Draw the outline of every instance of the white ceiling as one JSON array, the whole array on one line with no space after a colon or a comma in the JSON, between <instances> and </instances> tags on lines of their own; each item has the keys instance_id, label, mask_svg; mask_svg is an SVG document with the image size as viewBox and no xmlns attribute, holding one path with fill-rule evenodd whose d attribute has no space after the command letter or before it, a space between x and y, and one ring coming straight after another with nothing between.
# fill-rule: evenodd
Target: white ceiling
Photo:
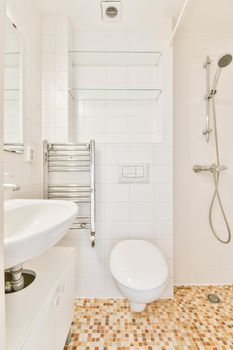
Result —
<instances>
[{"instance_id":1,"label":"white ceiling","mask_svg":"<svg viewBox=\"0 0 233 350\"><path fill-rule=\"evenodd\" d=\"M179 30L186 31L204 32L215 33L233 33L233 0L189 0L189 5L188 3L187 9L181 23Z\"/></svg>"},{"instance_id":2,"label":"white ceiling","mask_svg":"<svg viewBox=\"0 0 233 350\"><path fill-rule=\"evenodd\" d=\"M158 22L158 18L162 16L160 15L177 17L185 0L121 0L123 5L123 15L120 23L104 23L101 18L100 0L33 0L37 2L39 8L43 14L49 15L60 14L69 16L73 27L75 31L84 30L97 30L101 31L122 30L134 31L147 30L152 30L156 29Z\"/></svg>"}]
</instances>

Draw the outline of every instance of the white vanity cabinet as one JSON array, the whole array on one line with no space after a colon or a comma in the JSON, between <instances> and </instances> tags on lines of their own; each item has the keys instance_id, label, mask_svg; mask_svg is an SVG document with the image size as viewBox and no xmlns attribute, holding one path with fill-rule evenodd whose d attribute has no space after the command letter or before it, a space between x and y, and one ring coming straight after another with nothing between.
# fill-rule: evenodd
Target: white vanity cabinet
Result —
<instances>
[{"instance_id":1,"label":"white vanity cabinet","mask_svg":"<svg viewBox=\"0 0 233 350\"><path fill-rule=\"evenodd\" d=\"M25 342L20 349L25 350L35 350L39 349L50 350L55 350L56 348L55 338L56 334L54 327L55 315L55 310L53 306L50 297L46 303L39 317L28 336ZM59 348L62 349L62 347Z\"/></svg>"},{"instance_id":2,"label":"white vanity cabinet","mask_svg":"<svg viewBox=\"0 0 233 350\"><path fill-rule=\"evenodd\" d=\"M75 283L75 256L73 248L67 248L57 247L52 249L42 256L27 264L27 268L35 271L37 275L35 282L24 290L7 296L7 350L63 350L64 344L70 328L74 311ZM12 329L18 326L18 328Z\"/></svg>"},{"instance_id":3,"label":"white vanity cabinet","mask_svg":"<svg viewBox=\"0 0 233 350\"><path fill-rule=\"evenodd\" d=\"M64 346L70 327L73 318L74 310L74 304L75 276L75 272L73 268L73 274L70 274L71 267L70 265L65 273L64 278L58 286L57 290L58 294L58 300L56 300L57 293L55 296L54 302L57 303L55 314L56 322L55 320L56 334L56 350L63 349L63 346L61 349L61 344Z\"/></svg>"}]
</instances>

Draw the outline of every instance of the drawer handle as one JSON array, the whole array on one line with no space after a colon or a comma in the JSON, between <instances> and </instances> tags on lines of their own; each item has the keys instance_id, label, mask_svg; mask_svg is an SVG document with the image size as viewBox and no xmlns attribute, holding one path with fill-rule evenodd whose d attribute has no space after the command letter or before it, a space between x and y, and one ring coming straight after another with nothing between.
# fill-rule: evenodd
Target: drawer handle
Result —
<instances>
[{"instance_id":1,"label":"drawer handle","mask_svg":"<svg viewBox=\"0 0 233 350\"><path fill-rule=\"evenodd\" d=\"M58 294L56 294L52 299L52 305L57 306L59 305L60 299Z\"/></svg>"},{"instance_id":2,"label":"drawer handle","mask_svg":"<svg viewBox=\"0 0 233 350\"><path fill-rule=\"evenodd\" d=\"M61 283L57 288L57 292L63 294L65 290L65 283Z\"/></svg>"}]
</instances>

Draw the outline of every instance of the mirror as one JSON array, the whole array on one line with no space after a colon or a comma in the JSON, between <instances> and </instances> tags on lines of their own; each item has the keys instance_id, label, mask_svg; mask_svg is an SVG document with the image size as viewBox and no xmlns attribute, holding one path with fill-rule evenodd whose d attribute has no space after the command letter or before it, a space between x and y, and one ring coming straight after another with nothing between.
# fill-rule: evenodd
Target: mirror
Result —
<instances>
[{"instance_id":1,"label":"mirror","mask_svg":"<svg viewBox=\"0 0 233 350\"><path fill-rule=\"evenodd\" d=\"M4 150L17 153L23 153L24 149L23 144L23 40L15 25L7 17L6 21L5 40L4 79Z\"/></svg>"}]
</instances>

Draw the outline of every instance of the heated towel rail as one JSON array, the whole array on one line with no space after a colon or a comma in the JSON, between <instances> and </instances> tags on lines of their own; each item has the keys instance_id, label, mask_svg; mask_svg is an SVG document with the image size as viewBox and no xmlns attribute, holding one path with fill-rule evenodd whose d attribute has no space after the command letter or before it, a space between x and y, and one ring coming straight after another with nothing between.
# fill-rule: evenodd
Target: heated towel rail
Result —
<instances>
[{"instance_id":1,"label":"heated towel rail","mask_svg":"<svg viewBox=\"0 0 233 350\"><path fill-rule=\"evenodd\" d=\"M53 143L49 143L45 140L43 145L44 151L44 198L51 199L70 200L76 203L80 208L79 213L75 220L71 229L88 229L90 232L91 244L93 248L95 245L95 235L96 231L95 224L95 141L93 140L86 144L70 143L65 144ZM82 207L85 206L84 215L82 213Z\"/></svg>"}]
</instances>

